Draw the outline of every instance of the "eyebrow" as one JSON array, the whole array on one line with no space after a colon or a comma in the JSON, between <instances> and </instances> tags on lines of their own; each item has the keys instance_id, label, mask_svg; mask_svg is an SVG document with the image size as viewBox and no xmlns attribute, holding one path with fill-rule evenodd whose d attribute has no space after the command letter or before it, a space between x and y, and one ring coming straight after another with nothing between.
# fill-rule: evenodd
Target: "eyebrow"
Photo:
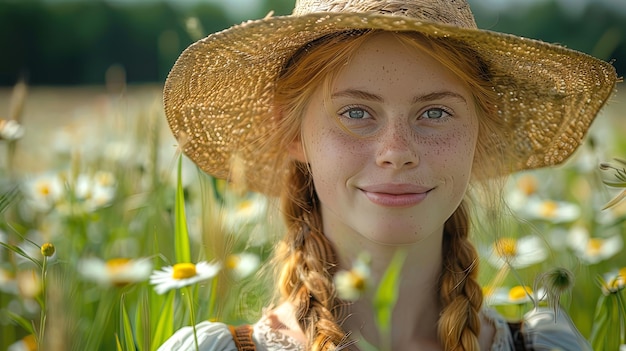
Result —
<instances>
[{"instance_id":1,"label":"eyebrow","mask_svg":"<svg viewBox=\"0 0 626 351\"><path fill-rule=\"evenodd\" d=\"M456 99L462 101L463 103L467 103L466 99L461 95L455 92L449 91L440 91L438 92L434 92L424 95L414 97L413 103L434 101L448 98Z\"/></svg>"},{"instance_id":2,"label":"eyebrow","mask_svg":"<svg viewBox=\"0 0 626 351\"><path fill-rule=\"evenodd\" d=\"M382 97L378 95L364 91L356 89L346 89L348 90L343 90L332 94L331 97L334 98L339 98L344 97L351 98L355 98L372 101L380 102L384 101Z\"/></svg>"},{"instance_id":3,"label":"eyebrow","mask_svg":"<svg viewBox=\"0 0 626 351\"><path fill-rule=\"evenodd\" d=\"M459 100L466 104L467 100L461 95L455 92L449 91L438 91L430 93L424 95L420 95L413 98L412 103L420 103L434 101L443 99L447 98L451 98ZM334 98L339 98L343 97L354 98L378 102L382 102L385 100L379 95L356 89L347 89L332 94L331 97Z\"/></svg>"}]
</instances>

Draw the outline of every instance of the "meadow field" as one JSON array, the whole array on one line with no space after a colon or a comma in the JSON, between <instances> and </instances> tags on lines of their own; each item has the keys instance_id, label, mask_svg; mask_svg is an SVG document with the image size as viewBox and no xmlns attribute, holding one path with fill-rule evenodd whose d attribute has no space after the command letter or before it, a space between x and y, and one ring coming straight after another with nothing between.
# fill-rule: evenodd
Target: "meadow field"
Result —
<instances>
[{"instance_id":1,"label":"meadow field","mask_svg":"<svg viewBox=\"0 0 626 351\"><path fill-rule=\"evenodd\" d=\"M273 292L266 283L271 271L263 268L282 229L274 200L241 190L241 185L211 178L177 155L176 142L166 126L161 100L160 84L127 86L26 87L21 94L10 87L0 88L0 120L13 120L20 127L0 136L0 350L154 350L178 328L208 319L234 324L255 321ZM626 92L618 92L593 125L584 144L566 164L550 170L528 171L513 175L506 185L505 196L512 213L502 233L476 233L474 238L480 254L485 303L514 320L537 304L553 304L555 296L596 350L618 350L626 344L626 257L623 246L626 239L626 200L605 208L608 203L626 190L626 154Z\"/></svg>"}]
</instances>

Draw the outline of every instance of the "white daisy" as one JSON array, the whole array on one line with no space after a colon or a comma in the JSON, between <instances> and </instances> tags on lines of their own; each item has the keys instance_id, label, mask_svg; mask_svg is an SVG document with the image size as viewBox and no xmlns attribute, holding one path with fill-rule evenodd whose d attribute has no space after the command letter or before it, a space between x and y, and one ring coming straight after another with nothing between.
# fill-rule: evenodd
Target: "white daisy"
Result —
<instances>
[{"instance_id":1,"label":"white daisy","mask_svg":"<svg viewBox=\"0 0 626 351\"><path fill-rule=\"evenodd\" d=\"M529 235L518 239L507 237L500 238L490 246L486 255L487 260L490 264L499 269L508 264L513 268L523 268L544 261L548 256L548 250L543 240L539 237L535 235Z\"/></svg>"},{"instance_id":2,"label":"white daisy","mask_svg":"<svg viewBox=\"0 0 626 351\"><path fill-rule=\"evenodd\" d=\"M487 304L492 305L519 305L532 302L535 297L531 288L528 286L517 285L510 288L506 287L502 287L494 289L487 293L485 293L485 299ZM538 293L539 296L545 295L541 289Z\"/></svg>"},{"instance_id":3,"label":"white daisy","mask_svg":"<svg viewBox=\"0 0 626 351\"><path fill-rule=\"evenodd\" d=\"M43 212L50 210L60 201L65 197L65 190L64 181L59 174L48 173L31 179L24 183L24 193L30 206L34 209Z\"/></svg>"},{"instance_id":4,"label":"white daisy","mask_svg":"<svg viewBox=\"0 0 626 351\"><path fill-rule=\"evenodd\" d=\"M210 279L217 275L222 266L218 263L209 263L205 261L202 261L196 264L190 263L179 263L172 266L163 267L162 270L155 270L150 277L150 284L155 285L154 288L158 294L163 294L168 291L173 289L177 289Z\"/></svg>"},{"instance_id":5,"label":"white daisy","mask_svg":"<svg viewBox=\"0 0 626 351\"><path fill-rule=\"evenodd\" d=\"M231 232L235 232L240 231L243 226L258 222L264 218L268 205L267 198L261 195L253 195L243 201L239 201L233 206L225 209L223 220L226 229Z\"/></svg>"},{"instance_id":6,"label":"white daisy","mask_svg":"<svg viewBox=\"0 0 626 351\"><path fill-rule=\"evenodd\" d=\"M81 259L78 266L78 270L82 277L87 280L93 281L103 286L115 286L120 287L146 280L150 275L152 268L152 264L149 259L139 259L117 258L111 259L107 261L98 258L90 257Z\"/></svg>"},{"instance_id":7,"label":"white daisy","mask_svg":"<svg viewBox=\"0 0 626 351\"><path fill-rule=\"evenodd\" d=\"M260 264L260 257L257 255L252 253L242 252L243 253L233 254L229 255L226 259L225 266L228 270L232 272L234 276L238 279L242 279L246 277L255 272L258 268Z\"/></svg>"},{"instance_id":8,"label":"white daisy","mask_svg":"<svg viewBox=\"0 0 626 351\"><path fill-rule=\"evenodd\" d=\"M24 134L24 127L14 120L8 120L0 119L0 140L4 139L5 140L13 141L22 138Z\"/></svg>"},{"instance_id":9,"label":"white daisy","mask_svg":"<svg viewBox=\"0 0 626 351\"><path fill-rule=\"evenodd\" d=\"M618 234L605 238L591 237L586 228L580 226L576 226L571 229L567 238L568 245L580 259L588 264L595 264L610 258L612 257L621 251L623 247L623 238Z\"/></svg>"},{"instance_id":10,"label":"white daisy","mask_svg":"<svg viewBox=\"0 0 626 351\"><path fill-rule=\"evenodd\" d=\"M7 351L35 351L39 348L38 347L37 341L35 336L31 334L30 334L25 337L19 340L8 346Z\"/></svg>"},{"instance_id":11,"label":"white daisy","mask_svg":"<svg viewBox=\"0 0 626 351\"><path fill-rule=\"evenodd\" d=\"M337 272L334 277L334 282L337 293L340 298L347 301L357 301L363 293L367 290L371 283L371 273L369 265L369 256L362 254L355 261L352 268L349 270L342 270Z\"/></svg>"},{"instance_id":12,"label":"white daisy","mask_svg":"<svg viewBox=\"0 0 626 351\"><path fill-rule=\"evenodd\" d=\"M115 196L115 178L113 174L109 172L100 171L92 176L85 174L79 175L76 181L75 189L74 189L77 199L81 200L86 211L91 212L109 205Z\"/></svg>"},{"instance_id":13,"label":"white daisy","mask_svg":"<svg viewBox=\"0 0 626 351\"><path fill-rule=\"evenodd\" d=\"M94 183L97 187L110 188L115 186L116 184L116 180L114 174L110 172L106 171L99 171L94 174L93 179Z\"/></svg>"},{"instance_id":14,"label":"white daisy","mask_svg":"<svg viewBox=\"0 0 626 351\"><path fill-rule=\"evenodd\" d=\"M570 222L579 218L581 213L580 207L576 204L562 201L544 200L533 196L527 203L522 212L531 219L545 220L554 223Z\"/></svg>"},{"instance_id":15,"label":"white daisy","mask_svg":"<svg viewBox=\"0 0 626 351\"><path fill-rule=\"evenodd\" d=\"M506 201L510 208L517 211L524 208L530 197L537 193L539 182L536 176L530 173L525 173L514 179L514 183L506 193Z\"/></svg>"},{"instance_id":16,"label":"white daisy","mask_svg":"<svg viewBox=\"0 0 626 351\"><path fill-rule=\"evenodd\" d=\"M618 292L622 290L626 287L626 267L609 272L604 274L601 282L601 286L603 294L607 295Z\"/></svg>"}]
</instances>

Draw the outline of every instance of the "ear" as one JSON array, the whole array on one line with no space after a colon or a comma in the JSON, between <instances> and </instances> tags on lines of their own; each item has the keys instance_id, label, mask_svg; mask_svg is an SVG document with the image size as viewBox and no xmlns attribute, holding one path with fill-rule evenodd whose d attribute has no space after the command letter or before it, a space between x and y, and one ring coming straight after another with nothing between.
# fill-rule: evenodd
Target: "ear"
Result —
<instances>
[{"instance_id":1,"label":"ear","mask_svg":"<svg viewBox=\"0 0 626 351\"><path fill-rule=\"evenodd\" d=\"M303 143L300 137L298 137L289 144L288 149L289 154L291 158L301 162L303 163L307 163L306 158L306 154L305 152Z\"/></svg>"}]
</instances>

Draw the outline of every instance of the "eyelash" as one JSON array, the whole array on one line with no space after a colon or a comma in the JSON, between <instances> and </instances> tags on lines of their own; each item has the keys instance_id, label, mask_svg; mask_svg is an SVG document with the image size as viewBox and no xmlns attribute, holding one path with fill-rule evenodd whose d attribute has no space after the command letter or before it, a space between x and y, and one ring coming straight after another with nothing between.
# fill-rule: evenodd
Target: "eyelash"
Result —
<instances>
[{"instance_id":1,"label":"eyelash","mask_svg":"<svg viewBox=\"0 0 626 351\"><path fill-rule=\"evenodd\" d=\"M440 120L453 115L451 110L445 107L441 106L435 106L437 107L432 107L422 112L419 116L420 119L433 120ZM355 105L350 105L342 109L338 112L339 116L344 117L348 119L358 120L359 119L367 119L365 115L363 118L352 118L348 116L344 116L348 113L352 111L361 111L368 115L372 115L367 109L361 106ZM423 117L430 111L436 111L442 111L442 116L437 118Z\"/></svg>"},{"instance_id":2,"label":"eyelash","mask_svg":"<svg viewBox=\"0 0 626 351\"><path fill-rule=\"evenodd\" d=\"M439 120L443 119L447 117L451 117L453 114L451 110L445 107L441 106L436 106L438 107L433 107L429 108L420 114L420 118L426 114L430 111L434 111L434 110L442 112L442 116L437 118L433 118L423 117L424 119L431 120Z\"/></svg>"}]
</instances>

